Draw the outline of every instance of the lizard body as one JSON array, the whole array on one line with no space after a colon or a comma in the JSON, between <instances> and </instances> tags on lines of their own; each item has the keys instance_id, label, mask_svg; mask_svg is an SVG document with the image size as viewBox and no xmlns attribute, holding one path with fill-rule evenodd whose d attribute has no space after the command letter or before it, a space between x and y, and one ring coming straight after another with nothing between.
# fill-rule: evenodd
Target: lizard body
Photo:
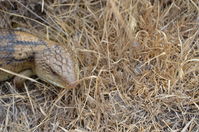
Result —
<instances>
[{"instance_id":1,"label":"lizard body","mask_svg":"<svg viewBox=\"0 0 199 132\"><path fill-rule=\"evenodd\" d=\"M55 42L47 40L44 40L29 33L24 32L20 31L6 30L0 30L0 67L13 72L20 73L27 73L23 71L30 71L28 76L36 74L40 79L53 84L59 87L66 87L76 81L77 77L76 76L75 62L71 52L68 48L60 45ZM4 81L9 79L14 76L3 71L0 71L0 81Z\"/></svg>"}]
</instances>

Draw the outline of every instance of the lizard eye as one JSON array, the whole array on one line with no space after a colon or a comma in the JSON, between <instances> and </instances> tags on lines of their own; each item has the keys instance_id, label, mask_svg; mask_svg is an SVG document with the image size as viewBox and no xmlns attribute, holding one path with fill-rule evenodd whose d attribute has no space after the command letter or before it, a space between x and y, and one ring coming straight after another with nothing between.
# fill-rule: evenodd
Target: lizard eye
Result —
<instances>
[{"instance_id":1,"label":"lizard eye","mask_svg":"<svg viewBox=\"0 0 199 132\"><path fill-rule=\"evenodd\" d=\"M49 68L50 72L54 75L57 75L58 77L58 75L50 66Z\"/></svg>"}]
</instances>

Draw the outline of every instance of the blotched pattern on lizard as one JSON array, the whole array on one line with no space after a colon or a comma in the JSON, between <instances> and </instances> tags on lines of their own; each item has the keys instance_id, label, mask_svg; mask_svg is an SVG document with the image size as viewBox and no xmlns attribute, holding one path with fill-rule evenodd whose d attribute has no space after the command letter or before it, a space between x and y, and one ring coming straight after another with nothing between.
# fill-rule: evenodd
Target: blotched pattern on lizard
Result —
<instances>
[{"instance_id":1,"label":"blotched pattern on lizard","mask_svg":"<svg viewBox=\"0 0 199 132\"><path fill-rule=\"evenodd\" d=\"M41 79L54 85L64 88L70 85L72 86L77 79L76 62L71 51L66 47L55 42L47 40L42 39L31 34L26 32L9 30L0 30L0 67L10 71L23 74L27 76L36 75ZM13 77L13 75L2 71L0 71L0 81L4 81Z\"/></svg>"}]
</instances>

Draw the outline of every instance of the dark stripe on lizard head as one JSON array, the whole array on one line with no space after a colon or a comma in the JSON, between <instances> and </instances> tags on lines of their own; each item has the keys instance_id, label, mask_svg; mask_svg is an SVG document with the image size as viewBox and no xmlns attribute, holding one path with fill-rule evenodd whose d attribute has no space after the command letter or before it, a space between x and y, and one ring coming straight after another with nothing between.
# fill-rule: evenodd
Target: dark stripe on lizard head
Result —
<instances>
[{"instance_id":1,"label":"dark stripe on lizard head","mask_svg":"<svg viewBox=\"0 0 199 132\"><path fill-rule=\"evenodd\" d=\"M44 42L42 41L24 41L16 40L10 43L13 43L11 44L18 45L28 45L33 46L44 45Z\"/></svg>"},{"instance_id":2,"label":"dark stripe on lizard head","mask_svg":"<svg viewBox=\"0 0 199 132\"><path fill-rule=\"evenodd\" d=\"M13 54L15 51L13 47L14 46L9 45L11 46L5 45L7 46L0 46L0 60L3 61L1 60L6 60L8 58L12 58L13 56Z\"/></svg>"},{"instance_id":3,"label":"dark stripe on lizard head","mask_svg":"<svg viewBox=\"0 0 199 132\"><path fill-rule=\"evenodd\" d=\"M13 53L14 51L14 47L12 46L0 46L0 52L4 52Z\"/></svg>"},{"instance_id":4,"label":"dark stripe on lizard head","mask_svg":"<svg viewBox=\"0 0 199 132\"><path fill-rule=\"evenodd\" d=\"M14 32L8 31L3 31L3 34L2 32L3 35L0 35L0 39L1 41L4 40L14 41L16 38L16 34Z\"/></svg>"},{"instance_id":5,"label":"dark stripe on lizard head","mask_svg":"<svg viewBox=\"0 0 199 132\"><path fill-rule=\"evenodd\" d=\"M23 59L15 59L14 57L10 57L9 60L8 58L4 64L0 64L0 67L4 65L7 65L15 63L27 62L28 61L33 61L34 57L30 56L32 57L30 57Z\"/></svg>"}]
</instances>

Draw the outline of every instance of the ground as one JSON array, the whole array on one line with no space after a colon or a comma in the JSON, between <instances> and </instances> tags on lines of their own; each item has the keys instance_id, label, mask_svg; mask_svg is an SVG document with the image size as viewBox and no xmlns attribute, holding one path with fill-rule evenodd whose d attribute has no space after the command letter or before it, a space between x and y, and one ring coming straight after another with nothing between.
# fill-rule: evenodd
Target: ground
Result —
<instances>
[{"instance_id":1,"label":"ground","mask_svg":"<svg viewBox=\"0 0 199 132\"><path fill-rule=\"evenodd\" d=\"M24 88L20 89L16 89L12 84L12 80L1 83L0 106L1 124L0 131L18 132L37 131L35 132L49 131L53 131L57 132L61 131L80 132L95 131L104 132L142 132L177 131L188 132L199 131L199 83L198 79L199 73L199 2L196 0L47 0L0 0L0 28L15 29L25 30L43 38L52 40L68 46L74 51L74 55L78 61L78 73L80 81L78 86L73 89L61 89L45 83L41 86L32 82L27 81Z\"/></svg>"}]
</instances>

